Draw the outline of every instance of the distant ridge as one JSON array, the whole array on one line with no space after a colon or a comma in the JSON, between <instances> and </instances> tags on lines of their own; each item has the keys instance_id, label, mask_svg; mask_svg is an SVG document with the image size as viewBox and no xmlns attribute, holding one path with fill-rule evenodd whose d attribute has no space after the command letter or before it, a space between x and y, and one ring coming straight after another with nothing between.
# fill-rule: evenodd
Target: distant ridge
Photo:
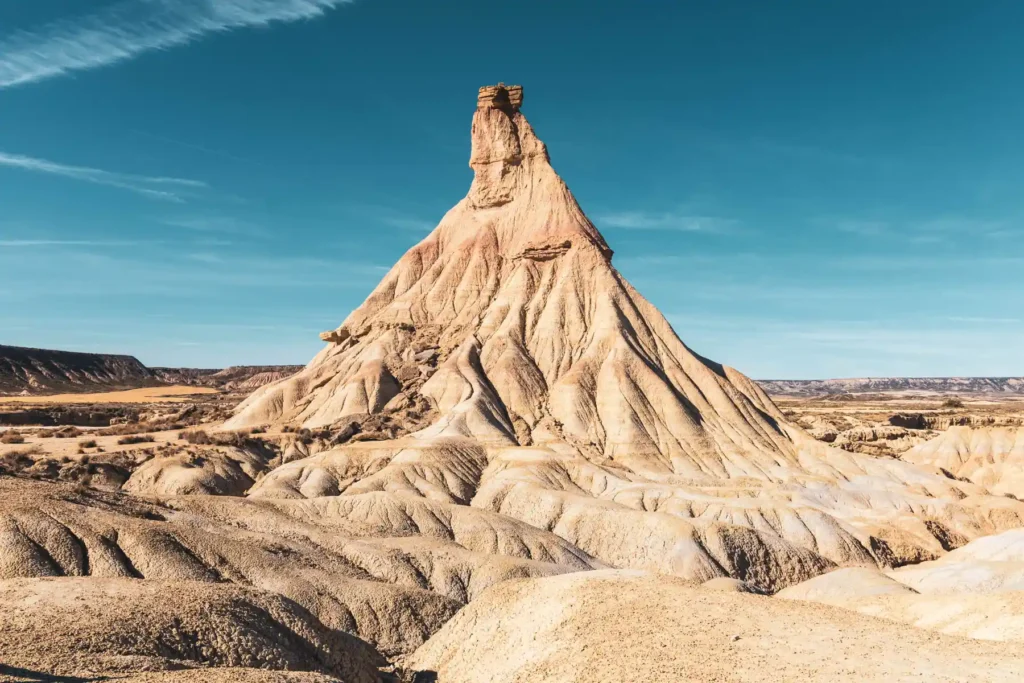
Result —
<instances>
[{"instance_id":1,"label":"distant ridge","mask_svg":"<svg viewBox=\"0 0 1024 683\"><path fill-rule=\"evenodd\" d=\"M101 354L0 345L0 396L102 392L174 384L220 388L228 391L249 392L270 383L287 377L302 369L302 366L283 365L263 366L237 366L223 369L149 368L131 355Z\"/></svg>"},{"instance_id":2,"label":"distant ridge","mask_svg":"<svg viewBox=\"0 0 1024 683\"><path fill-rule=\"evenodd\" d=\"M154 373L135 358L127 355L99 354L17 347L0 345L0 395L77 392L123 389L160 384Z\"/></svg>"},{"instance_id":3,"label":"distant ridge","mask_svg":"<svg viewBox=\"0 0 1024 683\"><path fill-rule=\"evenodd\" d=\"M869 393L908 392L944 394L1024 394L1024 377L952 377L918 378L897 377L893 378L856 378L813 380L757 380L758 384L770 395L783 396L818 396L843 393Z\"/></svg>"},{"instance_id":4,"label":"distant ridge","mask_svg":"<svg viewBox=\"0 0 1024 683\"><path fill-rule=\"evenodd\" d=\"M303 369L302 365L271 365L269 366L232 366L222 369L171 368L157 367L151 369L163 383L220 388L230 391L251 391L266 385L288 377Z\"/></svg>"}]
</instances>

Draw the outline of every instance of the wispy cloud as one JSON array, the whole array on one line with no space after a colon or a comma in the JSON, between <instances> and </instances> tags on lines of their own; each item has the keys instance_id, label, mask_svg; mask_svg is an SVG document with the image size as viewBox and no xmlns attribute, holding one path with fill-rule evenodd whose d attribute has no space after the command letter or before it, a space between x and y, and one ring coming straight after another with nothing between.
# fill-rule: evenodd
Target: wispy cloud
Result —
<instances>
[{"instance_id":1,"label":"wispy cloud","mask_svg":"<svg viewBox=\"0 0 1024 683\"><path fill-rule=\"evenodd\" d=\"M220 234L243 235L251 237L263 237L269 234L267 230L259 225L229 216L181 216L163 219L159 221L165 225L200 233L215 233Z\"/></svg>"},{"instance_id":2,"label":"wispy cloud","mask_svg":"<svg viewBox=\"0 0 1024 683\"><path fill-rule=\"evenodd\" d=\"M400 229L424 232L430 232L436 225L428 221L411 217L392 215L379 216L379 221L383 224Z\"/></svg>"},{"instance_id":3,"label":"wispy cloud","mask_svg":"<svg viewBox=\"0 0 1024 683\"><path fill-rule=\"evenodd\" d=\"M166 201L183 202L186 194L190 191L202 190L208 187L206 183L196 180L168 177L154 177L120 173L94 168L68 165L31 157L0 152L0 166L12 167L34 172L50 174L86 182L123 189L151 198Z\"/></svg>"},{"instance_id":4,"label":"wispy cloud","mask_svg":"<svg viewBox=\"0 0 1024 683\"><path fill-rule=\"evenodd\" d=\"M640 211L628 211L608 213L596 216L596 222L601 226L615 228L641 230L654 230L688 232L723 233L734 229L739 224L735 220L712 216L692 215L671 212L663 213L652 213Z\"/></svg>"},{"instance_id":5,"label":"wispy cloud","mask_svg":"<svg viewBox=\"0 0 1024 683\"><path fill-rule=\"evenodd\" d=\"M901 240L916 244L952 244L961 238L991 238L996 239L1019 236L1018 221L1007 219L995 219L953 215L941 215L933 217L884 220L870 218L829 218L825 217L812 219L812 223L823 226L833 226L836 230L866 238L880 238Z\"/></svg>"},{"instance_id":6,"label":"wispy cloud","mask_svg":"<svg viewBox=\"0 0 1024 683\"><path fill-rule=\"evenodd\" d=\"M189 254L188 258L195 261L212 265L223 263L223 259L218 255L206 252L197 253Z\"/></svg>"},{"instance_id":7,"label":"wispy cloud","mask_svg":"<svg viewBox=\"0 0 1024 683\"><path fill-rule=\"evenodd\" d=\"M348 204L340 207L343 212L360 220L403 230L426 233L434 229L437 223L389 206L374 204Z\"/></svg>"},{"instance_id":8,"label":"wispy cloud","mask_svg":"<svg viewBox=\"0 0 1024 683\"><path fill-rule=\"evenodd\" d=\"M1007 324L1012 325L1022 323L1021 319L1014 318L994 317L960 316L947 317L949 321L973 324L981 324L985 325L992 324L1000 325Z\"/></svg>"},{"instance_id":9,"label":"wispy cloud","mask_svg":"<svg viewBox=\"0 0 1024 683\"><path fill-rule=\"evenodd\" d=\"M891 225L883 221L861 220L841 220L836 224L836 228L840 231L865 237L876 237L887 234L891 229Z\"/></svg>"},{"instance_id":10,"label":"wispy cloud","mask_svg":"<svg viewBox=\"0 0 1024 683\"><path fill-rule=\"evenodd\" d=\"M98 11L49 23L34 30L24 30L0 38L0 88L34 82L76 71L93 69L132 59L143 53L183 45L207 35L247 27L259 27L278 22L290 22L322 16L327 10L352 0L123 0Z\"/></svg>"}]
</instances>

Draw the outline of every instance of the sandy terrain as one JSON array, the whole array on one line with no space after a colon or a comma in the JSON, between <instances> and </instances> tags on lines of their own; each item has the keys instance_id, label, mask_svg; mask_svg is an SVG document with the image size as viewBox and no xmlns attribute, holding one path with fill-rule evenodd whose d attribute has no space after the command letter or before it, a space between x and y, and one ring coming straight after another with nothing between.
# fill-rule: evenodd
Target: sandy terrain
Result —
<instances>
[{"instance_id":1,"label":"sandy terrain","mask_svg":"<svg viewBox=\"0 0 1024 683\"><path fill-rule=\"evenodd\" d=\"M219 393L217 389L205 387L187 386L167 386L165 387L150 387L121 391L80 394L62 394L43 396L13 396L0 398L0 406L7 404L27 406L36 405L62 404L121 403L184 402L194 396L215 394Z\"/></svg>"}]
</instances>

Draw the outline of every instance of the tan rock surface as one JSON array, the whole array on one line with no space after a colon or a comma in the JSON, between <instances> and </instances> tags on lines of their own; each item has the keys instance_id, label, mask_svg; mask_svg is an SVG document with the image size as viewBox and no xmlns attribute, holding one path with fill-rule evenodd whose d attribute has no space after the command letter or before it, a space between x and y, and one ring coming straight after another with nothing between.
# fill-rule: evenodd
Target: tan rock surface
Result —
<instances>
[{"instance_id":1,"label":"tan rock surface","mask_svg":"<svg viewBox=\"0 0 1024 683\"><path fill-rule=\"evenodd\" d=\"M865 614L907 623L920 628L979 639L1024 642L1024 530L1018 529L979 539L936 560L883 573L869 568L842 569L817 577L779 592L776 598L820 602Z\"/></svg>"},{"instance_id":2,"label":"tan rock surface","mask_svg":"<svg viewBox=\"0 0 1024 683\"><path fill-rule=\"evenodd\" d=\"M439 633L404 662L409 670L434 672L443 683L556 683L668 681L1018 681L1024 674L1024 652L994 644L935 634L833 608L747 594L708 591L679 580L633 572L603 571L536 580L508 582L492 588L453 618Z\"/></svg>"},{"instance_id":3,"label":"tan rock surface","mask_svg":"<svg viewBox=\"0 0 1024 683\"><path fill-rule=\"evenodd\" d=\"M464 602L495 583L514 578L551 575L600 565L552 534L485 512L466 508L454 514L423 501L388 500L388 494L368 494L377 498L367 502L355 497L339 506L329 500L260 502L202 496L168 499L160 506L121 495L84 491L74 487L0 477L0 579L75 576L239 584L280 594L305 608L326 626L356 635L388 655L411 651L439 628ZM410 535L422 528L422 538Z\"/></svg>"},{"instance_id":4,"label":"tan rock surface","mask_svg":"<svg viewBox=\"0 0 1024 683\"><path fill-rule=\"evenodd\" d=\"M1009 494L1024 499L1024 427L981 427L975 428L954 426L928 442L919 445L902 454L902 459L915 464L937 467L956 477L966 479L985 487L996 494Z\"/></svg>"},{"instance_id":5,"label":"tan rock surface","mask_svg":"<svg viewBox=\"0 0 1024 683\"><path fill-rule=\"evenodd\" d=\"M0 580L0 661L4 666L67 675L204 667L230 667L286 669L324 673L350 683L372 683L382 680L377 670L387 662L370 646L354 637L324 627L315 617L295 603L276 594L220 584L89 578Z\"/></svg>"}]
</instances>

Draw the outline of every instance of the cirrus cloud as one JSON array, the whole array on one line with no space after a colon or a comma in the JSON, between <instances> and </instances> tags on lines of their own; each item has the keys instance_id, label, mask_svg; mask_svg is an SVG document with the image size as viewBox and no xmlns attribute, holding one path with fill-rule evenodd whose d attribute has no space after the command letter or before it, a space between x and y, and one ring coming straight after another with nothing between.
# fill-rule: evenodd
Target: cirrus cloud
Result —
<instances>
[{"instance_id":1,"label":"cirrus cloud","mask_svg":"<svg viewBox=\"0 0 1024 683\"><path fill-rule=\"evenodd\" d=\"M0 89L43 80L71 72L93 69L132 59L143 53L183 45L207 35L248 27L260 27L279 22L292 22L321 16L328 10L353 0L123 0L95 12L52 22L33 30L23 30L0 37Z\"/></svg>"}]
</instances>

